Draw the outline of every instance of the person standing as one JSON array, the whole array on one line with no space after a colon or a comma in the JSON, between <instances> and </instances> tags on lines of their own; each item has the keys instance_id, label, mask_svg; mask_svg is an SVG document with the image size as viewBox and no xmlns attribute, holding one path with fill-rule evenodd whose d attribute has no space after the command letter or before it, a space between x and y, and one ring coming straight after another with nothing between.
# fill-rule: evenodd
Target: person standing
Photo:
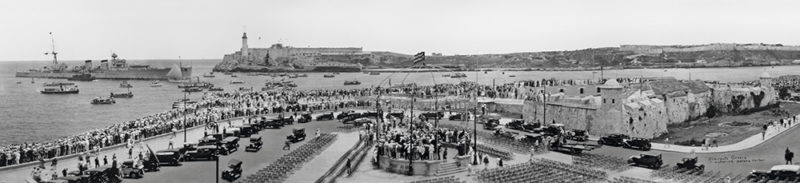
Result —
<instances>
[{"instance_id":1,"label":"person standing","mask_svg":"<svg viewBox=\"0 0 800 183\"><path fill-rule=\"evenodd\" d=\"M785 151L785 156L786 164L790 165L794 163L792 161L793 157L793 152L790 151L788 147L787 147Z\"/></svg>"},{"instance_id":2,"label":"person standing","mask_svg":"<svg viewBox=\"0 0 800 183\"><path fill-rule=\"evenodd\" d=\"M349 176L350 175L352 174L351 165L351 159L348 158L346 164L346 168Z\"/></svg>"},{"instance_id":3,"label":"person standing","mask_svg":"<svg viewBox=\"0 0 800 183\"><path fill-rule=\"evenodd\" d=\"M442 150L441 150L443 154L442 160L443 158L444 162L447 162L447 156L448 152L447 148L442 148Z\"/></svg>"},{"instance_id":4,"label":"person standing","mask_svg":"<svg viewBox=\"0 0 800 183\"><path fill-rule=\"evenodd\" d=\"M105 157L104 155L103 161L103 165L107 165L108 163L107 154Z\"/></svg>"}]
</instances>

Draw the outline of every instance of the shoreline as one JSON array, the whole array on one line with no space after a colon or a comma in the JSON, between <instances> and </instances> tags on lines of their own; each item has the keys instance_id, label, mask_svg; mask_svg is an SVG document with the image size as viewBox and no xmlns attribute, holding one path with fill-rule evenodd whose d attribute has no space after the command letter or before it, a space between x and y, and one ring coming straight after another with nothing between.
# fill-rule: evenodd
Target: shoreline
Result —
<instances>
[{"instance_id":1,"label":"shoreline","mask_svg":"<svg viewBox=\"0 0 800 183\"><path fill-rule=\"evenodd\" d=\"M537 67L521 68L494 68L488 67L477 69L477 71L547 71L545 72L554 71L599 71L603 70L607 71L620 70L649 69L697 69L708 68L712 69L723 68L741 68L764 67L775 67L800 66L797 64L784 64L780 65L752 65L730 66L709 66L703 65L697 66L693 65L689 66L672 65L668 66L612 66L600 68L600 67ZM364 68L359 71L319 71L297 70L277 70L271 71L267 68L261 69L247 69L239 68L226 70L214 68L213 72L251 73L319 73L342 72L348 73L367 72L381 72L385 73L400 72L465 72L476 71L476 69L455 69L451 70L443 69L419 69L397 68Z\"/></svg>"}]
</instances>

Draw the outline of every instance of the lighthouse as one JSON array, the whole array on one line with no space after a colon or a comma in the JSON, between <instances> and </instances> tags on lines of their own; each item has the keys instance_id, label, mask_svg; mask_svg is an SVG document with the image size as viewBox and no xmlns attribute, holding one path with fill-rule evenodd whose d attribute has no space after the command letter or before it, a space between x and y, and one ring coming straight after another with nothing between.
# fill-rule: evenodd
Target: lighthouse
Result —
<instances>
[{"instance_id":1,"label":"lighthouse","mask_svg":"<svg viewBox=\"0 0 800 183\"><path fill-rule=\"evenodd\" d=\"M243 33L242 40L241 55L243 59L243 60L247 60L247 59L249 56L248 48L247 37L246 33L247 32Z\"/></svg>"}]
</instances>

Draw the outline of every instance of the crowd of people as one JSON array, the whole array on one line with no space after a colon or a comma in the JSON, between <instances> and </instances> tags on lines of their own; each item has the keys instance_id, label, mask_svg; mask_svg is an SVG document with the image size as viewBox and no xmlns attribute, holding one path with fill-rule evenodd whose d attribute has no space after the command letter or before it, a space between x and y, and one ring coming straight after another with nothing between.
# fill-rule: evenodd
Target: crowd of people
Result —
<instances>
[{"instance_id":1,"label":"crowd of people","mask_svg":"<svg viewBox=\"0 0 800 183\"><path fill-rule=\"evenodd\" d=\"M447 155L447 151L442 150L448 146L457 148L457 155L462 156L466 155L472 151L470 144L474 143L471 139L470 133L465 130L455 130L444 128L435 128L430 121L423 121L415 122L412 132L406 126L407 121L397 126L392 127L388 125L383 129L383 134L376 145L376 153L377 157L386 157L394 159L417 160L435 160L446 159Z\"/></svg>"},{"instance_id":2,"label":"crowd of people","mask_svg":"<svg viewBox=\"0 0 800 183\"><path fill-rule=\"evenodd\" d=\"M79 134L46 142L42 142L15 144L0 147L0 167L42 160L47 160L61 156L72 155L99 149L112 145L125 144L131 149L135 143L146 138L177 131L182 129L199 125L206 125L210 122L242 116L258 114L322 110L337 110L342 108L372 105L368 102L357 98L370 95L371 89L353 89L351 90L323 90L301 91L251 92L217 93L208 93L199 101L193 105L188 105L185 110L175 109L134 120L111 125L107 127L95 129Z\"/></svg>"}]
</instances>

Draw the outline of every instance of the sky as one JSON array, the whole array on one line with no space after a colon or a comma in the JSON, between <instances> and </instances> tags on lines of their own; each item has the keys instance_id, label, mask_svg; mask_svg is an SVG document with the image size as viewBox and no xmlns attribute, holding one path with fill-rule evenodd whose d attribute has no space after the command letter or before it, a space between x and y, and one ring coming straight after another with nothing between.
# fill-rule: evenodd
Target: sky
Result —
<instances>
[{"instance_id":1,"label":"sky","mask_svg":"<svg viewBox=\"0 0 800 183\"><path fill-rule=\"evenodd\" d=\"M410 54L421 51L451 54L482 54L581 49L636 44L664 45L722 43L762 43L800 45L800 1L790 0L781 1L663 0L559 0L550 1L530 0L269 0L130 0L84 0L76 1L54 0L27 0L23 1L0 1L0 61L18 60L50 60L44 53L51 50L49 32L53 32L56 49L61 60L107 59L113 51L126 59L218 59L241 48L242 31L248 33L250 47L266 47L275 43L299 47L361 47L366 51L387 51Z\"/></svg>"}]
</instances>

